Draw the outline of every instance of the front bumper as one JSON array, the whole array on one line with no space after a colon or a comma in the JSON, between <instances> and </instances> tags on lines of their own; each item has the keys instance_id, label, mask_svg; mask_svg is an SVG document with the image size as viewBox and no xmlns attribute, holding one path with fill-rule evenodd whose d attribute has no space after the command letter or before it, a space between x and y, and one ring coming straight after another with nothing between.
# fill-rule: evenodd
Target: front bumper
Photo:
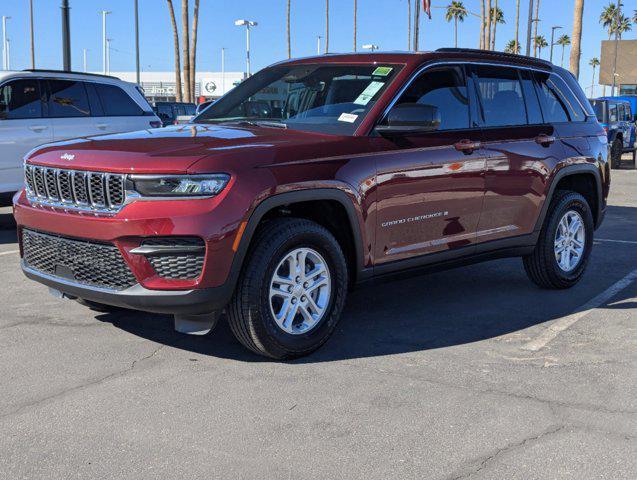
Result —
<instances>
[{"instance_id":1,"label":"front bumper","mask_svg":"<svg viewBox=\"0 0 637 480\"><path fill-rule=\"evenodd\" d=\"M80 284L63 278L36 271L28 266L22 260L21 264L24 274L29 278L61 292L70 297L80 298L98 303L114 306L156 313L189 315L209 313L223 309L231 299L232 289L228 283L218 287L187 290L150 290L138 284L124 290L113 290Z\"/></svg>"}]
</instances>

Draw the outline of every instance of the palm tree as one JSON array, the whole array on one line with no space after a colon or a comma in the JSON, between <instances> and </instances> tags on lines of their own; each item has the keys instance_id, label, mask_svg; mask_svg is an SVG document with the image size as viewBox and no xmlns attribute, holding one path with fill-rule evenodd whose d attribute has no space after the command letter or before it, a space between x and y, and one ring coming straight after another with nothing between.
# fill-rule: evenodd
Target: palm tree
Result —
<instances>
[{"instance_id":1,"label":"palm tree","mask_svg":"<svg viewBox=\"0 0 637 480\"><path fill-rule=\"evenodd\" d=\"M192 29L191 42L190 55L189 78L191 93L191 101L195 100L196 89L195 88L196 66L197 33L198 29L198 25L199 9L200 0L195 0L193 14Z\"/></svg>"},{"instance_id":2,"label":"palm tree","mask_svg":"<svg viewBox=\"0 0 637 480\"><path fill-rule=\"evenodd\" d=\"M632 29L632 23L631 19L623 15L621 15L615 25L614 30L620 40L622 38L622 34Z\"/></svg>"},{"instance_id":3,"label":"palm tree","mask_svg":"<svg viewBox=\"0 0 637 480\"><path fill-rule=\"evenodd\" d=\"M515 40L510 40L506 45L504 51L506 53L515 54L519 54L520 52L519 43Z\"/></svg>"},{"instance_id":4,"label":"palm tree","mask_svg":"<svg viewBox=\"0 0 637 480\"><path fill-rule=\"evenodd\" d=\"M533 37L535 40L538 36L539 14L540 4L540 0L536 0L535 9L534 28ZM534 48L534 57L537 57L538 55L537 49L537 45L535 45Z\"/></svg>"},{"instance_id":5,"label":"palm tree","mask_svg":"<svg viewBox=\"0 0 637 480\"><path fill-rule=\"evenodd\" d=\"M291 22L291 0L287 0L286 21L287 43L287 50L288 58L291 58L291 34L290 30Z\"/></svg>"},{"instance_id":6,"label":"palm tree","mask_svg":"<svg viewBox=\"0 0 637 480\"><path fill-rule=\"evenodd\" d=\"M540 35L539 35L535 37L534 42L534 46L537 52L538 52L537 57L541 59L541 52L542 48L544 48L548 46L548 44L544 36Z\"/></svg>"},{"instance_id":7,"label":"palm tree","mask_svg":"<svg viewBox=\"0 0 637 480\"><path fill-rule=\"evenodd\" d=\"M406 50L411 50L411 10L412 12L411 5L411 0L407 0L408 12L408 49Z\"/></svg>"},{"instance_id":8,"label":"palm tree","mask_svg":"<svg viewBox=\"0 0 637 480\"><path fill-rule=\"evenodd\" d=\"M556 44L561 46L562 48L561 61L561 65L563 68L564 60L565 47L571 44L571 40L569 36L567 34L563 34L565 35L560 36L556 42Z\"/></svg>"},{"instance_id":9,"label":"palm tree","mask_svg":"<svg viewBox=\"0 0 637 480\"><path fill-rule=\"evenodd\" d=\"M600 61L596 56L589 61L589 65L593 67L593 72L591 86L591 97L595 96L594 95L594 91L595 79L596 68L600 65Z\"/></svg>"},{"instance_id":10,"label":"palm tree","mask_svg":"<svg viewBox=\"0 0 637 480\"><path fill-rule=\"evenodd\" d=\"M167 4L171 21L173 31L174 49L175 75L175 83L176 87L175 94L177 103L182 101L181 65L180 61L179 36L172 0L167 0Z\"/></svg>"},{"instance_id":11,"label":"palm tree","mask_svg":"<svg viewBox=\"0 0 637 480\"><path fill-rule=\"evenodd\" d=\"M325 29L326 27L325 36L325 53L326 55L329 51L329 0L326 0L326 7L325 14L326 24Z\"/></svg>"},{"instance_id":12,"label":"palm tree","mask_svg":"<svg viewBox=\"0 0 637 480\"><path fill-rule=\"evenodd\" d=\"M637 24L637 10L634 10L634 15L633 13L632 22L636 24Z\"/></svg>"},{"instance_id":13,"label":"palm tree","mask_svg":"<svg viewBox=\"0 0 637 480\"><path fill-rule=\"evenodd\" d=\"M357 50L357 0L354 0L354 21L353 40L354 52L358 51Z\"/></svg>"},{"instance_id":14,"label":"palm tree","mask_svg":"<svg viewBox=\"0 0 637 480\"><path fill-rule=\"evenodd\" d=\"M617 7L615 3L609 3L609 5L605 6L600 15L599 21L608 32L608 40L611 40L618 13Z\"/></svg>"},{"instance_id":15,"label":"palm tree","mask_svg":"<svg viewBox=\"0 0 637 480\"><path fill-rule=\"evenodd\" d=\"M455 47L458 48L458 22L463 22L468 12L461 1L452 1L447 7L445 19L448 22L454 21L454 39Z\"/></svg>"},{"instance_id":16,"label":"palm tree","mask_svg":"<svg viewBox=\"0 0 637 480\"><path fill-rule=\"evenodd\" d=\"M491 0L486 0L486 22L485 27L486 31L485 40L485 49L490 51L491 47L491 27L492 17L491 12L492 14Z\"/></svg>"},{"instance_id":17,"label":"palm tree","mask_svg":"<svg viewBox=\"0 0 637 480\"><path fill-rule=\"evenodd\" d=\"M420 0L416 0L415 5L414 25L413 40L413 47L414 51L419 51L419 35L420 13Z\"/></svg>"},{"instance_id":18,"label":"palm tree","mask_svg":"<svg viewBox=\"0 0 637 480\"><path fill-rule=\"evenodd\" d=\"M577 79L579 79L579 67L581 56L581 47L582 27L584 11L584 0L574 0L574 17L572 39L572 45L570 57L570 69Z\"/></svg>"},{"instance_id":19,"label":"palm tree","mask_svg":"<svg viewBox=\"0 0 637 480\"><path fill-rule=\"evenodd\" d=\"M518 54L520 53L519 44L519 29L520 7L520 0L516 0L516 10L515 31L515 40L514 38L515 46L515 51L514 53Z\"/></svg>"},{"instance_id":20,"label":"palm tree","mask_svg":"<svg viewBox=\"0 0 637 480\"><path fill-rule=\"evenodd\" d=\"M480 47L480 49L486 49L486 43L485 45L486 35L486 28L485 30L486 25L485 10L486 12L485 5L485 0L481 0L481 20L480 39L479 43Z\"/></svg>"},{"instance_id":21,"label":"palm tree","mask_svg":"<svg viewBox=\"0 0 637 480\"><path fill-rule=\"evenodd\" d=\"M190 65L190 58L189 29L189 9L188 0L182 0L182 51L183 63L184 95L185 101L192 102L192 98L191 87L189 79Z\"/></svg>"},{"instance_id":22,"label":"palm tree","mask_svg":"<svg viewBox=\"0 0 637 480\"><path fill-rule=\"evenodd\" d=\"M491 40L491 50L495 50L497 25L506 23L504 19L503 11L497 6L497 0L496 1L496 6L492 9L491 14L493 29Z\"/></svg>"}]
</instances>

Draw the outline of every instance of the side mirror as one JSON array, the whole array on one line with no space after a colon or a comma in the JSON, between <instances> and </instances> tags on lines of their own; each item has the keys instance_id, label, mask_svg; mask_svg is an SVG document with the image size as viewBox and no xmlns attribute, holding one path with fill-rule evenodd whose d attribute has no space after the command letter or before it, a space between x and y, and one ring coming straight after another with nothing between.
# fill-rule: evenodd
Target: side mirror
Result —
<instances>
[{"instance_id":1,"label":"side mirror","mask_svg":"<svg viewBox=\"0 0 637 480\"><path fill-rule=\"evenodd\" d=\"M375 129L381 134L395 134L418 133L428 132L438 130L441 124L441 119L439 111L437 107L431 105L412 103L404 103L396 106L390 110L383 124L377 125Z\"/></svg>"}]
</instances>

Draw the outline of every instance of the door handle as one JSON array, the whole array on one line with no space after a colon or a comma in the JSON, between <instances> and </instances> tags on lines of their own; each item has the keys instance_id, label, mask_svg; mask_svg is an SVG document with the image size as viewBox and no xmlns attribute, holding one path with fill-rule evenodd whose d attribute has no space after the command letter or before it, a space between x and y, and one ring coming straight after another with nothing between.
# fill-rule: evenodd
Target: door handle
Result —
<instances>
[{"instance_id":1,"label":"door handle","mask_svg":"<svg viewBox=\"0 0 637 480\"><path fill-rule=\"evenodd\" d=\"M47 129L48 127L44 125L32 125L28 127L31 131L39 133Z\"/></svg>"},{"instance_id":2,"label":"door handle","mask_svg":"<svg viewBox=\"0 0 637 480\"><path fill-rule=\"evenodd\" d=\"M554 136L547 135L543 134L539 134L535 139L535 142L540 145L544 146L548 146L552 144L556 141L556 137Z\"/></svg>"},{"instance_id":3,"label":"door handle","mask_svg":"<svg viewBox=\"0 0 637 480\"><path fill-rule=\"evenodd\" d=\"M96 125L98 129L104 130L110 125L103 123L102 124L98 124Z\"/></svg>"},{"instance_id":4,"label":"door handle","mask_svg":"<svg viewBox=\"0 0 637 480\"><path fill-rule=\"evenodd\" d=\"M481 142L468 140L469 139L464 139L454 144L454 148L458 151L462 152L466 155L470 155L476 150L481 149Z\"/></svg>"}]
</instances>

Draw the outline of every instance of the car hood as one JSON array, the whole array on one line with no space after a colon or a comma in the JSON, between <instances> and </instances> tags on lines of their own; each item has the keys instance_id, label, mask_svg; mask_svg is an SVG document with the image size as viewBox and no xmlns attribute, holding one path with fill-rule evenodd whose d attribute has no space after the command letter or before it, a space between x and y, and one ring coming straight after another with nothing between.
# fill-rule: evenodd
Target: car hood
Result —
<instances>
[{"instance_id":1,"label":"car hood","mask_svg":"<svg viewBox=\"0 0 637 480\"><path fill-rule=\"evenodd\" d=\"M329 143L341 138L330 135L266 127L188 124L157 129L76 139L48 144L33 151L27 158L29 163L60 168L128 173L196 173L200 168L196 164L211 164L200 160L207 159L215 163L219 160L242 158L272 160L273 154L263 155L264 151L274 151L275 147L313 145L323 142Z\"/></svg>"}]
</instances>

